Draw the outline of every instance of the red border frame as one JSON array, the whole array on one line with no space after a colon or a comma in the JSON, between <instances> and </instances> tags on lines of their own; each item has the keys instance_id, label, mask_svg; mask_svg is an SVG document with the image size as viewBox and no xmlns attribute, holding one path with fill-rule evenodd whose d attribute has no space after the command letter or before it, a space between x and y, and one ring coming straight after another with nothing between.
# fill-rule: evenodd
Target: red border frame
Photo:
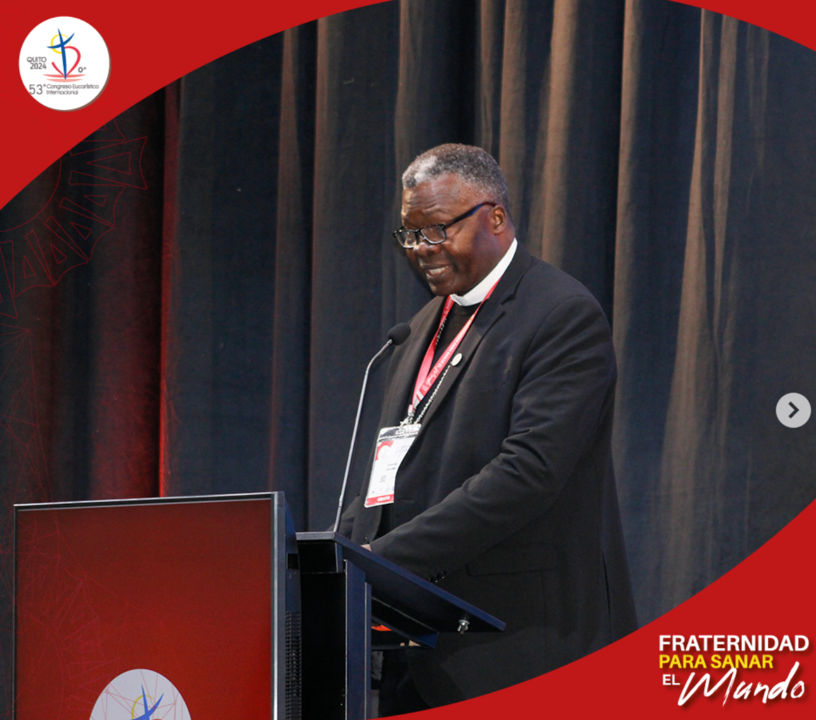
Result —
<instances>
[{"instance_id":1,"label":"red border frame","mask_svg":"<svg viewBox=\"0 0 816 720\"><path fill-rule=\"evenodd\" d=\"M677 704L679 688L664 687L658 662L660 634L800 634L816 642L816 616L814 609L814 580L807 561L816 544L816 502L777 535L733 571L684 604L620 642L568 667L510 689L473 701L421 714L428 718L494 718L501 713L508 717L589 717L602 714L624 714L638 718L680 713L698 715L814 717L816 677L813 651L779 654L775 672L752 678L772 683L782 680L796 660L801 664L794 681L803 680L807 688L801 701L737 701L697 697L681 709ZM200 66L248 43L310 20L368 4L372 0L303 0L298 3L232 3L230 15L215 15L151 0L132 5L86 0L77 14L96 28L108 42L112 58L111 79L104 93L90 106L71 113L57 113L31 100L21 82L17 68L19 48L29 31L46 18L70 14L63 3L43 0L36 3L6 3L0 14L3 42L0 52L0 103L2 107L3 157L0 174L0 203L1 207L49 165L98 128L147 95ZM816 4L811 0L711 0L685 3L748 21L816 50Z\"/></svg>"}]
</instances>

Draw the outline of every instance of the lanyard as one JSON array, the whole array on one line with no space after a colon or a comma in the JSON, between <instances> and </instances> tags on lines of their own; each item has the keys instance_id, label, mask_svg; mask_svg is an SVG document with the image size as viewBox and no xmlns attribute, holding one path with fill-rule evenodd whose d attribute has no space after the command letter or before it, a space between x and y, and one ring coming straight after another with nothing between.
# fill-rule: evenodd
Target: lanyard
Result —
<instances>
[{"instance_id":1,"label":"lanyard","mask_svg":"<svg viewBox=\"0 0 816 720\"><path fill-rule=\"evenodd\" d=\"M441 317L439 326L429 346L419 370L416 381L411 405L409 409L409 419L412 420L415 410L434 384L467 333L481 307L490 296L498 283L498 280L490 289L476 310L471 316L452 342L448 346L435 364L431 367L438 342L443 328L454 302L451 297L447 298Z\"/></svg>"}]
</instances>

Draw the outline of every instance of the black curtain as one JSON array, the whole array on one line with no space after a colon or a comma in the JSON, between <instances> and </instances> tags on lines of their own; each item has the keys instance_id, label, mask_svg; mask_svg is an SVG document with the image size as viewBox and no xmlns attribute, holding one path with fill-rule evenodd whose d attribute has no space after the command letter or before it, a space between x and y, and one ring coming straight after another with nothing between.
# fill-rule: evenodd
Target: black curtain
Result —
<instances>
[{"instance_id":1,"label":"black curtain","mask_svg":"<svg viewBox=\"0 0 816 720\"><path fill-rule=\"evenodd\" d=\"M408 319L430 296L388 237L399 222L399 175L418 152L449 140L481 145L495 155L507 174L519 239L533 252L572 273L595 293L613 325L619 368L614 451L624 526L641 621L650 621L715 580L784 526L815 497L813 423L792 431L775 420L775 401L791 390L816 399L816 382L808 371L816 343L813 162L816 139L816 54L794 43L736 20L664 0L395 0L320 20L252 44L196 71L130 109L64 157L0 212L0 405L0 493L6 505L2 542L3 673L10 668L11 504L34 500L285 490L299 529L323 529L332 521L364 368L391 325ZM379 373L375 373L361 437L375 432ZM357 461L352 484L357 486L365 470Z\"/></svg>"}]
</instances>

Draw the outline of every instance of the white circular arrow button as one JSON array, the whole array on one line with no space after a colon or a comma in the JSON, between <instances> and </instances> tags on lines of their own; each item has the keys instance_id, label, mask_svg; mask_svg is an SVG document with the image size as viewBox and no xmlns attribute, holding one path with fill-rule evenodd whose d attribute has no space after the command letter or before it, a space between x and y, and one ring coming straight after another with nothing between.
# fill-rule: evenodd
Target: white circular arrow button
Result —
<instances>
[{"instance_id":1,"label":"white circular arrow button","mask_svg":"<svg viewBox=\"0 0 816 720\"><path fill-rule=\"evenodd\" d=\"M781 397L776 406L776 412L778 420L785 426L789 428L797 428L803 426L809 419L811 415L811 405L807 398L798 393L788 393Z\"/></svg>"}]
</instances>

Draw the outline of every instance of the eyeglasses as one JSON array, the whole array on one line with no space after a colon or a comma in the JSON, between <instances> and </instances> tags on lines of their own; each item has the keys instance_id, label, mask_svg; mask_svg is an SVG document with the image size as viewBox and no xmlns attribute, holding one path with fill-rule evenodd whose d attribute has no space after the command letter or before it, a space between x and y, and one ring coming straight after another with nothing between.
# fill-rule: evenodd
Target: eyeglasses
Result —
<instances>
[{"instance_id":1,"label":"eyeglasses","mask_svg":"<svg viewBox=\"0 0 816 720\"><path fill-rule=\"evenodd\" d=\"M414 230L401 227L392 234L402 247L412 249L418 246L422 240L431 245L435 245L444 242L447 238L446 229L458 222L467 218L474 214L478 209L485 205L496 206L496 203L490 202L482 202L461 215L446 223L433 224Z\"/></svg>"}]
</instances>

